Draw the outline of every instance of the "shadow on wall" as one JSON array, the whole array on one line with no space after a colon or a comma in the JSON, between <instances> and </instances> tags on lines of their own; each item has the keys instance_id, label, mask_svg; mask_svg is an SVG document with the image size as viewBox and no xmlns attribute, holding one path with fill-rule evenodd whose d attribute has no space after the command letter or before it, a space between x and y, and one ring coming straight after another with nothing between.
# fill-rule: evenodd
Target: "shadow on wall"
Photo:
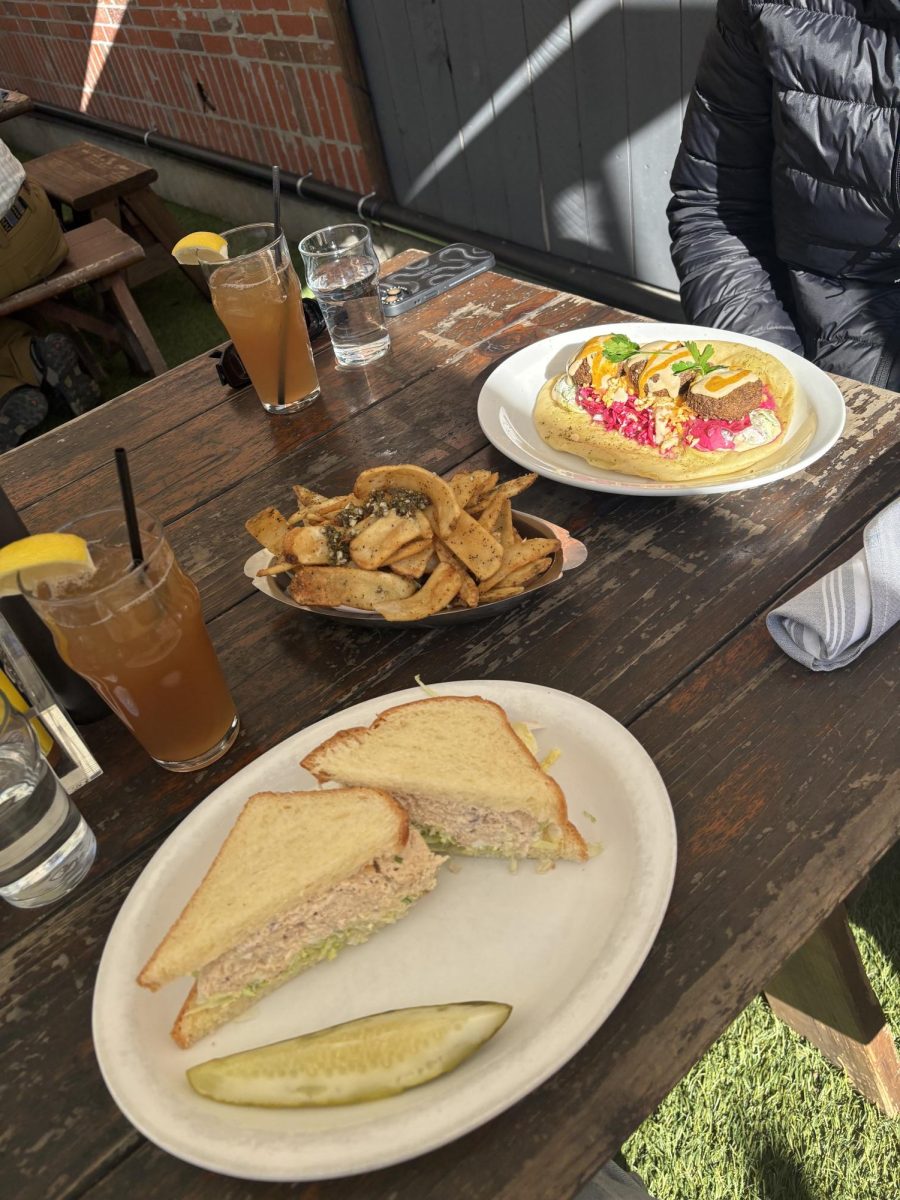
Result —
<instances>
[{"instance_id":1,"label":"shadow on wall","mask_svg":"<svg viewBox=\"0 0 900 1200\"><path fill-rule=\"evenodd\" d=\"M470 227L666 287L674 287L665 214L671 166L679 144L684 108L713 12L713 0L649 5L638 0L583 0L579 3L495 0L490 4L369 5L363 0L350 3L393 182L401 202Z\"/></svg>"}]
</instances>

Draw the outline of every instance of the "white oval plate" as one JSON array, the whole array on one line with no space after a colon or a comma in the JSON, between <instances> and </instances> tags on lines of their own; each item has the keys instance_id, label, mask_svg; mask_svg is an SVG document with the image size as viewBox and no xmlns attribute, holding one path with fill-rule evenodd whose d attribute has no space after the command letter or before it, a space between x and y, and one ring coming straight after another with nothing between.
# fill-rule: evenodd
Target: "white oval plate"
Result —
<instances>
[{"instance_id":1,"label":"white oval plate","mask_svg":"<svg viewBox=\"0 0 900 1200\"><path fill-rule=\"evenodd\" d=\"M846 414L843 396L834 381L818 367L793 352L755 337L719 329L671 323L623 322L573 330L546 338L520 350L501 363L485 381L478 399L478 420L485 435L495 447L518 464L551 479L585 489L629 495L667 496L727 493L776 481L807 467L832 447L843 430ZM618 331L641 343L656 340L728 340L754 346L779 358L796 378L795 409L785 438L769 457L742 471L710 480L684 481L656 481L595 466L572 454L552 448L539 437L533 421L533 409L542 384L564 370L567 362L589 338Z\"/></svg>"},{"instance_id":2,"label":"white oval plate","mask_svg":"<svg viewBox=\"0 0 900 1200\"><path fill-rule=\"evenodd\" d=\"M94 992L93 1037L100 1068L114 1101L137 1129L164 1150L194 1165L241 1178L278 1181L309 1180L355 1174L405 1160L451 1141L502 1112L555 1072L586 1042L618 1003L648 954L668 903L675 868L676 832L666 789L651 759L628 731L603 711L567 693L528 683L484 680L441 684L440 694L482 695L501 704L513 720L535 720L542 755L557 745L563 753L552 769L567 797L570 817L588 841L602 840L604 851L585 864L561 863L551 872L537 875L535 862L521 862L515 874L501 861L462 859L458 875L442 868L437 888L397 924L300 976L188 1051L178 1049L168 1032L189 985L185 980L153 994L136 986L135 977L199 883L246 799L257 790L296 790L316 786L297 763L305 753L340 729L371 722L384 708L423 696L416 687L351 707L289 737L224 783L187 816L146 866L118 913L102 957ZM220 1105L195 1095L185 1080L185 1069L201 1061L377 1012L407 1006L478 999L504 1001L514 1006L508 1024L470 1060L444 1078L390 1099L341 1108L280 1110Z\"/></svg>"}]
</instances>

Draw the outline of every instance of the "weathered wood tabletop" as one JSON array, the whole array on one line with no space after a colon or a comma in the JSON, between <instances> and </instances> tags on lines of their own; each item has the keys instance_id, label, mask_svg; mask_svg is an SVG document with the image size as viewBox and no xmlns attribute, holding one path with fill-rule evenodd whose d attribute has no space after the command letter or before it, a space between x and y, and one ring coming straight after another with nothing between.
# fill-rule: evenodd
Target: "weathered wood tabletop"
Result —
<instances>
[{"instance_id":1,"label":"weathered wood tabletop","mask_svg":"<svg viewBox=\"0 0 900 1200\"><path fill-rule=\"evenodd\" d=\"M376 1174L292 1188L306 1200L564 1200L611 1154L900 835L896 751L888 665L897 637L888 635L850 667L832 674L811 674L780 652L763 627L767 609L858 549L863 525L897 490L900 401L894 394L839 379L850 411L844 437L824 459L780 483L723 496L655 500L587 492L541 480L528 494L528 510L566 527L590 548L586 566L543 596L493 619L456 628L380 631L319 620L273 604L251 589L240 568L251 549L242 521L268 503L288 504L293 481L327 492L347 490L361 466L407 460L444 473L466 463L517 473L484 439L476 418L476 398L486 375L509 354L541 337L622 316L596 303L496 275L483 275L391 323L393 353L365 371L336 371L327 344L317 352L323 398L294 418L269 418L251 391L233 396L218 386L210 359L201 357L3 457L0 481L35 532L116 498L113 446L127 445L140 502L164 520L179 557L200 586L210 630L236 697L244 729L232 753L201 775L169 775L153 765L112 717L85 730L105 774L77 796L99 839L99 857L88 882L58 908L27 914L5 906L0 914L4 1142L0 1189L18 1197L161 1195L226 1198L277 1194L286 1187L229 1180L188 1166L148 1144L119 1113L102 1083L91 1046L91 989L106 935L131 883L179 820L217 784L295 730L354 702L410 685L415 672L430 681L478 677L514 678L559 687L602 707L627 726L651 753L669 789L678 825L679 861L671 904L656 943L626 998L584 1049L549 1081L497 1119L448 1147Z\"/></svg>"}]
</instances>

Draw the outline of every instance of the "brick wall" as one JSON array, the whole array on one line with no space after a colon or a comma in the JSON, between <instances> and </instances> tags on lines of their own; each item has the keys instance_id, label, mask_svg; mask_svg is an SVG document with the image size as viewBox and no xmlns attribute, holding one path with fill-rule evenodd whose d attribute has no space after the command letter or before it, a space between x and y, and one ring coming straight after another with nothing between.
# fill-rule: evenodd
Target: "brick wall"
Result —
<instances>
[{"instance_id":1,"label":"brick wall","mask_svg":"<svg viewBox=\"0 0 900 1200\"><path fill-rule=\"evenodd\" d=\"M381 154L361 88L361 73L341 0L102 0L0 0L0 43L2 47L2 83L42 101L145 129L155 126L161 133L258 162L271 163L358 191L386 190Z\"/></svg>"}]
</instances>

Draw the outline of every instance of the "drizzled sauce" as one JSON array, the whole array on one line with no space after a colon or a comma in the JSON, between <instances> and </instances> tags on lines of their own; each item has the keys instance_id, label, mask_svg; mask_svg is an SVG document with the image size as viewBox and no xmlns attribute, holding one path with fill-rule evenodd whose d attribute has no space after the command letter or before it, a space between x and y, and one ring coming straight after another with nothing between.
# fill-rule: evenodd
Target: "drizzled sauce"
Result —
<instances>
[{"instance_id":1,"label":"drizzled sauce","mask_svg":"<svg viewBox=\"0 0 900 1200\"><path fill-rule=\"evenodd\" d=\"M652 376L660 374L665 370L684 360L688 353L687 349L682 343L676 342L663 343L661 348L650 353L645 364L638 377L637 390L639 397ZM678 388L677 383L674 390L677 395Z\"/></svg>"},{"instance_id":2,"label":"drizzled sauce","mask_svg":"<svg viewBox=\"0 0 900 1200\"><path fill-rule=\"evenodd\" d=\"M719 396L727 395L738 388L750 383L761 382L760 377L748 370L741 368L725 368L713 372L693 385L693 390L700 395Z\"/></svg>"}]
</instances>

